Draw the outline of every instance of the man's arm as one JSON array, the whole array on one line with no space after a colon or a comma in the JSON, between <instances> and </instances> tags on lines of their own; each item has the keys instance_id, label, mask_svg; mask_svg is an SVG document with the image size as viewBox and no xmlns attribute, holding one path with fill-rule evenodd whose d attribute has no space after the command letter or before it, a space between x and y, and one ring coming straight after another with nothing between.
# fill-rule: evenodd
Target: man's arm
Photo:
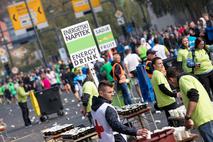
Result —
<instances>
[{"instance_id":1,"label":"man's arm","mask_svg":"<svg viewBox=\"0 0 213 142\"><path fill-rule=\"evenodd\" d=\"M24 89L20 88L17 89L17 94L18 94L23 97L24 96L28 95L27 91L26 93Z\"/></svg>"},{"instance_id":2,"label":"man's arm","mask_svg":"<svg viewBox=\"0 0 213 142\"><path fill-rule=\"evenodd\" d=\"M118 119L116 111L112 108L111 107L107 107L105 115L105 117L108 123L113 130L114 131L124 134L135 136L137 135L137 129L135 128L128 127L122 124Z\"/></svg>"},{"instance_id":3,"label":"man's arm","mask_svg":"<svg viewBox=\"0 0 213 142\"><path fill-rule=\"evenodd\" d=\"M159 88L161 92L162 92L166 95L172 97L177 97L177 93L174 93L166 88L165 84L162 84L158 85Z\"/></svg>"},{"instance_id":4,"label":"man's arm","mask_svg":"<svg viewBox=\"0 0 213 142\"><path fill-rule=\"evenodd\" d=\"M183 72L182 63L182 61L177 61L177 67L180 72Z\"/></svg>"},{"instance_id":5,"label":"man's arm","mask_svg":"<svg viewBox=\"0 0 213 142\"><path fill-rule=\"evenodd\" d=\"M84 107L87 107L89 100L90 96L91 95L87 93L83 93L82 98L81 96L82 104Z\"/></svg>"},{"instance_id":6,"label":"man's arm","mask_svg":"<svg viewBox=\"0 0 213 142\"><path fill-rule=\"evenodd\" d=\"M185 118L186 119L185 121L185 125L187 129L193 128L194 124L193 119L192 121L191 116L195 109L196 109L197 103L199 99L199 95L197 90L192 88L193 89L191 89L187 92L187 96L189 99L189 101L187 110Z\"/></svg>"},{"instance_id":7,"label":"man's arm","mask_svg":"<svg viewBox=\"0 0 213 142\"><path fill-rule=\"evenodd\" d=\"M154 69L153 68L152 63L151 62L147 64L146 69L147 73L152 74L153 74Z\"/></svg>"},{"instance_id":8,"label":"man's arm","mask_svg":"<svg viewBox=\"0 0 213 142\"><path fill-rule=\"evenodd\" d=\"M170 55L170 53L168 49L166 49L168 48L164 46L165 48L165 53L168 58Z\"/></svg>"},{"instance_id":9,"label":"man's arm","mask_svg":"<svg viewBox=\"0 0 213 142\"><path fill-rule=\"evenodd\" d=\"M187 111L186 116L192 117L191 116L195 109L197 105L197 103L199 99L199 95L197 90L195 89L190 89L187 93L187 97L189 98L189 102Z\"/></svg>"},{"instance_id":10,"label":"man's arm","mask_svg":"<svg viewBox=\"0 0 213 142\"><path fill-rule=\"evenodd\" d=\"M120 69L120 65L118 63L115 67L115 72L114 70L115 76L119 82L120 79L121 71Z\"/></svg>"}]
</instances>

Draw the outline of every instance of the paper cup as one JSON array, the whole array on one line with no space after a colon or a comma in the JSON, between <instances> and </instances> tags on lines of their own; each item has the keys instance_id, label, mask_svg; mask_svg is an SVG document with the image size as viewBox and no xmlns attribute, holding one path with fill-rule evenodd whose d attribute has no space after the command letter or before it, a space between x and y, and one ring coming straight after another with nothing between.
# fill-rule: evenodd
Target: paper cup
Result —
<instances>
[{"instance_id":1,"label":"paper cup","mask_svg":"<svg viewBox=\"0 0 213 142\"><path fill-rule=\"evenodd\" d=\"M151 134L152 134L149 130L148 132L147 139L151 139Z\"/></svg>"}]
</instances>

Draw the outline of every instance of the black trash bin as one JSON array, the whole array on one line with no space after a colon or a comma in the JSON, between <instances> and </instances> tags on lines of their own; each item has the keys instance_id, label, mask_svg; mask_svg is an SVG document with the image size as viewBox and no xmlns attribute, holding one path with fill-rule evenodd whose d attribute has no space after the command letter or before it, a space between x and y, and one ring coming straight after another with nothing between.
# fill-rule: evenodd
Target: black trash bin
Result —
<instances>
[{"instance_id":1,"label":"black trash bin","mask_svg":"<svg viewBox=\"0 0 213 142\"><path fill-rule=\"evenodd\" d=\"M55 113L59 114L58 115L58 116L62 116L64 115L62 102L60 96L59 91L59 87L57 86L55 87L53 87L49 89L44 90L40 92L36 92L35 95L36 97L40 108L41 114L40 120L43 122L44 121L48 118L48 115Z\"/></svg>"}]
</instances>

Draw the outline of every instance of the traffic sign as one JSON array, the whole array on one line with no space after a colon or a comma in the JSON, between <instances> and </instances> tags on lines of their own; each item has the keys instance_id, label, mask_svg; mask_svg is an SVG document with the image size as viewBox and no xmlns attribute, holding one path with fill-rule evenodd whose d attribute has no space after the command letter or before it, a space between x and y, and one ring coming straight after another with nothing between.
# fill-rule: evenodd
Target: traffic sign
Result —
<instances>
[{"instance_id":1,"label":"traffic sign","mask_svg":"<svg viewBox=\"0 0 213 142\"><path fill-rule=\"evenodd\" d=\"M118 19L117 17L117 22L119 26L122 25L126 24L125 23L124 17L119 17Z\"/></svg>"},{"instance_id":2,"label":"traffic sign","mask_svg":"<svg viewBox=\"0 0 213 142\"><path fill-rule=\"evenodd\" d=\"M69 53L70 55L71 60L75 68L76 67L81 66L86 64L97 60L100 56L98 50L96 46L95 40L94 40L92 32L89 25L88 21L85 21L62 29L61 30L63 37Z\"/></svg>"},{"instance_id":3,"label":"traffic sign","mask_svg":"<svg viewBox=\"0 0 213 142\"><path fill-rule=\"evenodd\" d=\"M8 58L7 55L2 55L4 56L0 56L1 62L3 63L7 63L8 62Z\"/></svg>"},{"instance_id":4,"label":"traffic sign","mask_svg":"<svg viewBox=\"0 0 213 142\"><path fill-rule=\"evenodd\" d=\"M90 11L90 7L88 1L89 0L70 0L72 4L75 14L76 17L78 18L84 16L84 13ZM98 12L102 11L101 3L100 0L90 0L93 8L94 12Z\"/></svg>"},{"instance_id":5,"label":"traffic sign","mask_svg":"<svg viewBox=\"0 0 213 142\"><path fill-rule=\"evenodd\" d=\"M18 35L26 33L26 29L27 29L32 27L32 23L29 16L28 11L26 7L25 2L22 1L8 6L8 10L9 14L11 20L16 34ZM38 29L41 29L47 27L48 25L46 18L45 13L44 11L40 0L28 0L27 3L30 10L30 12L32 16L34 24L36 25Z\"/></svg>"}]
</instances>

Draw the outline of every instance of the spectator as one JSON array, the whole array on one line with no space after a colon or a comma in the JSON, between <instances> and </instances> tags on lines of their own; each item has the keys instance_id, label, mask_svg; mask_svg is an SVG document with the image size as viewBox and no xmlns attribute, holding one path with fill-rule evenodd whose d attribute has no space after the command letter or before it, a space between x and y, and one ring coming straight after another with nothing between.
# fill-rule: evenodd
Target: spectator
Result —
<instances>
[{"instance_id":1,"label":"spectator","mask_svg":"<svg viewBox=\"0 0 213 142\"><path fill-rule=\"evenodd\" d=\"M152 64L152 60L156 57L156 51L149 49L146 54L147 54L146 69L148 76L151 80L152 76L154 69Z\"/></svg>"},{"instance_id":2,"label":"spectator","mask_svg":"<svg viewBox=\"0 0 213 142\"><path fill-rule=\"evenodd\" d=\"M69 67L66 67L66 71L63 71L62 73L62 77L61 77L63 85L64 85L64 88L67 94L71 94L70 93L75 91L74 84L73 85L73 80L75 76L76 75L72 72L71 71Z\"/></svg>"},{"instance_id":3,"label":"spectator","mask_svg":"<svg viewBox=\"0 0 213 142\"><path fill-rule=\"evenodd\" d=\"M16 97L17 93L13 82L11 78L10 77L8 84L8 88L10 92L12 98L12 102L15 103L16 101Z\"/></svg>"},{"instance_id":4,"label":"spectator","mask_svg":"<svg viewBox=\"0 0 213 142\"><path fill-rule=\"evenodd\" d=\"M50 89L51 88L51 84L47 77L46 78L46 74L43 72L41 75L41 82L44 89Z\"/></svg>"},{"instance_id":5,"label":"spectator","mask_svg":"<svg viewBox=\"0 0 213 142\"><path fill-rule=\"evenodd\" d=\"M104 57L105 62L103 66L101 67L100 72L103 77L106 77L106 80L110 81L108 82L113 82L114 80L112 76L111 77L112 66L110 62L108 60L107 56Z\"/></svg>"},{"instance_id":6,"label":"spectator","mask_svg":"<svg viewBox=\"0 0 213 142\"><path fill-rule=\"evenodd\" d=\"M138 48L137 51L141 59L141 60L145 62L146 60L146 53L148 49L151 49L151 46L146 42L145 38L141 38L141 44Z\"/></svg>"},{"instance_id":7,"label":"spectator","mask_svg":"<svg viewBox=\"0 0 213 142\"><path fill-rule=\"evenodd\" d=\"M82 73L82 72L81 68L75 68L74 71L75 75L76 75L73 80L74 88L74 95L78 101L82 100L80 99L82 96L82 85L85 79L86 79L86 75Z\"/></svg>"},{"instance_id":8,"label":"spectator","mask_svg":"<svg viewBox=\"0 0 213 142\"><path fill-rule=\"evenodd\" d=\"M124 59L124 65L126 69L127 73L130 78L132 78L133 84L135 85L136 91L139 97L142 97L140 89L138 83L137 77L138 77L136 69L136 67L140 64L141 60L139 56L137 54L131 53L131 49L126 49L125 51L126 57Z\"/></svg>"},{"instance_id":9,"label":"spectator","mask_svg":"<svg viewBox=\"0 0 213 142\"><path fill-rule=\"evenodd\" d=\"M1 81L0 84L0 104L2 104L4 100L5 87L3 83Z\"/></svg>"},{"instance_id":10,"label":"spectator","mask_svg":"<svg viewBox=\"0 0 213 142\"><path fill-rule=\"evenodd\" d=\"M46 75L47 79L50 81L51 87L53 87L57 85L56 74L54 71L49 68L47 68Z\"/></svg>"},{"instance_id":11,"label":"spectator","mask_svg":"<svg viewBox=\"0 0 213 142\"><path fill-rule=\"evenodd\" d=\"M156 39L155 37L154 42L155 44L153 48L151 49L155 51L156 51L156 56L161 58L162 60L167 59L167 58L170 54L168 50L164 45L160 45L157 37Z\"/></svg>"},{"instance_id":12,"label":"spectator","mask_svg":"<svg viewBox=\"0 0 213 142\"><path fill-rule=\"evenodd\" d=\"M130 95L126 81L126 78L124 69L121 64L121 58L119 54L115 54L114 57L114 63L112 69L112 73L113 77L117 84L117 88L120 88L122 92L124 100L125 105L132 104L131 98Z\"/></svg>"}]
</instances>

